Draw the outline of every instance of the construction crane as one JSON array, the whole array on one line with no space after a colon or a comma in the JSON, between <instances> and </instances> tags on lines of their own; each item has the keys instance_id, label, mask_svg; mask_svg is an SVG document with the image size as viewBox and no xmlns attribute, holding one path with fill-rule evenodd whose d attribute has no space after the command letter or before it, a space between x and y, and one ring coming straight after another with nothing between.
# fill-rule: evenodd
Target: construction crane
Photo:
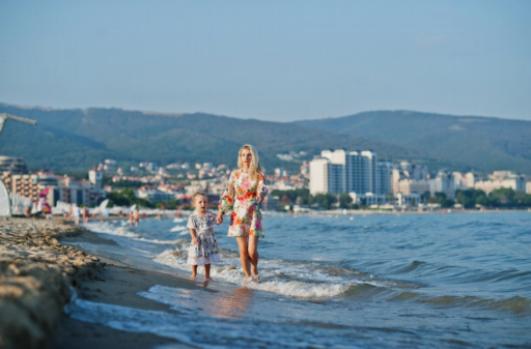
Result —
<instances>
[{"instance_id":1,"label":"construction crane","mask_svg":"<svg viewBox=\"0 0 531 349\"><path fill-rule=\"evenodd\" d=\"M30 119L23 117L10 114L6 113L0 113L0 133L2 132L4 125L7 120L12 120L32 125L34 125L38 122L36 120Z\"/></svg>"}]
</instances>

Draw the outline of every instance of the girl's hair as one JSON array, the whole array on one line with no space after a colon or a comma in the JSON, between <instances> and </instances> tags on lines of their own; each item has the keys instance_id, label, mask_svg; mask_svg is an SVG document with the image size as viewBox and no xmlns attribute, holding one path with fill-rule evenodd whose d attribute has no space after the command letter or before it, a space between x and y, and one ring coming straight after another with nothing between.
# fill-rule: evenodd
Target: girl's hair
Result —
<instances>
[{"instance_id":1,"label":"girl's hair","mask_svg":"<svg viewBox=\"0 0 531 349\"><path fill-rule=\"evenodd\" d=\"M243 162L240 155L241 155L242 151L246 149L249 150L252 156L250 167L250 173L252 177L255 177L257 173L261 173L262 171L259 161L258 153L254 147L249 144L245 144L239 149L238 154L238 158L237 162L239 170L243 167Z\"/></svg>"},{"instance_id":2,"label":"girl's hair","mask_svg":"<svg viewBox=\"0 0 531 349\"><path fill-rule=\"evenodd\" d=\"M205 198L206 199L207 199L207 195L202 192L195 192L192 196L192 205L195 206L195 202L197 197L201 196Z\"/></svg>"}]
</instances>

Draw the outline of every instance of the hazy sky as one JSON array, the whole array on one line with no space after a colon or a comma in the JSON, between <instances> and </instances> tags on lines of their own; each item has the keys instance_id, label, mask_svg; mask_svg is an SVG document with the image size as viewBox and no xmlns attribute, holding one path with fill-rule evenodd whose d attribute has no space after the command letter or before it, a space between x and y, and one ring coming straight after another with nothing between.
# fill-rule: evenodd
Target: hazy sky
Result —
<instances>
[{"instance_id":1,"label":"hazy sky","mask_svg":"<svg viewBox=\"0 0 531 349\"><path fill-rule=\"evenodd\" d=\"M12 1L0 0L0 102L58 107L112 106L153 111L184 112L202 111L233 116L279 120L340 116L374 109L405 109L457 114L468 114L531 119L531 0L384 1L285 0L273 1L162 1L94 1Z\"/></svg>"}]
</instances>

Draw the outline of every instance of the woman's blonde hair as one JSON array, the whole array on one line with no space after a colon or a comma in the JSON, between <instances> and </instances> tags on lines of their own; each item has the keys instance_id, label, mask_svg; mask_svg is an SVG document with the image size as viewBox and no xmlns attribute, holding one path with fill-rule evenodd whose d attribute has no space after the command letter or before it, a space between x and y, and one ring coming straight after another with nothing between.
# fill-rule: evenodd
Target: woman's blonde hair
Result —
<instances>
[{"instance_id":1,"label":"woman's blonde hair","mask_svg":"<svg viewBox=\"0 0 531 349\"><path fill-rule=\"evenodd\" d=\"M239 149L238 154L238 158L237 162L239 170L243 167L243 162L241 158L241 155L242 151L246 149L249 150L252 156L251 162L249 170L252 177L255 177L258 173L262 173L262 170L259 161L258 153L254 147L249 144L245 144Z\"/></svg>"}]
</instances>

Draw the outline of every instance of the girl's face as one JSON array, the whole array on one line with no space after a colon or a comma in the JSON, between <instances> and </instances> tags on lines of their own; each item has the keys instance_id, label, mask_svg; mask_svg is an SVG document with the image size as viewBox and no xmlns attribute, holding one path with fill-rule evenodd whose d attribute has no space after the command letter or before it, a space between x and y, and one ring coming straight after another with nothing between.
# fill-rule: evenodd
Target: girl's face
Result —
<instances>
[{"instance_id":1,"label":"girl's face","mask_svg":"<svg viewBox=\"0 0 531 349\"><path fill-rule=\"evenodd\" d=\"M246 166L244 167L249 167L252 161L252 154L250 150L246 148L245 148L241 150L240 154L241 162Z\"/></svg>"},{"instance_id":2,"label":"girl's face","mask_svg":"<svg viewBox=\"0 0 531 349\"><path fill-rule=\"evenodd\" d=\"M206 211L208 201L207 203L207 201L206 197L202 195L200 195L195 198L195 200L194 205L196 209L202 212Z\"/></svg>"}]
</instances>

